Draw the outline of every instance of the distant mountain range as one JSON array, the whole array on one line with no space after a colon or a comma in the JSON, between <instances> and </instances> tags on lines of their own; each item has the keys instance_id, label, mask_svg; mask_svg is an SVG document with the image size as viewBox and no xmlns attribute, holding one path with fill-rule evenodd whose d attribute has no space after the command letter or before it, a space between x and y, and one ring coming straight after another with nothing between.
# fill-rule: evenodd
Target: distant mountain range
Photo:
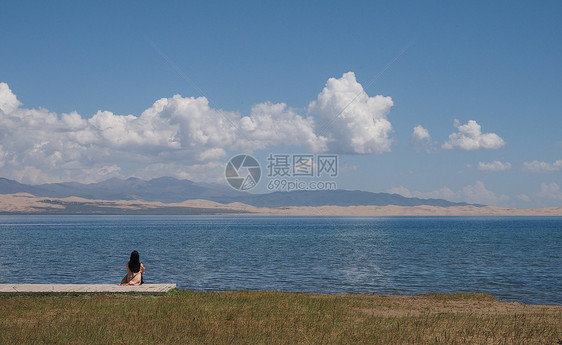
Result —
<instances>
[{"instance_id":1,"label":"distant mountain range","mask_svg":"<svg viewBox=\"0 0 562 345\"><path fill-rule=\"evenodd\" d=\"M129 200L142 199L148 201L159 201L167 203L196 199L214 200L218 198L233 197L246 194L234 190L226 186L215 184L194 183L188 180L181 180L170 177L162 177L147 181L133 177L126 179L112 178L101 182L86 184L75 182L55 183L36 185L28 185L0 177L0 194L10 194L23 192L42 197L62 198L71 196L75 196L90 199L113 200Z\"/></svg>"},{"instance_id":2,"label":"distant mountain range","mask_svg":"<svg viewBox=\"0 0 562 345\"><path fill-rule=\"evenodd\" d=\"M200 183L168 177L162 177L146 181L136 178L121 179L113 178L101 182L86 184L75 182L55 183L36 185L28 185L4 178L0 178L0 194L28 193L40 197L61 198L73 196L89 199L110 200L134 200L157 201L168 203L182 202L187 200L202 199L222 203L240 202L257 207L321 206L356 206L367 205L384 206L388 205L407 206L415 206L424 205L445 207L475 205L462 202L452 202L441 199L431 199L409 198L396 194L343 190L274 192L266 194L253 194L234 190L224 185L216 184Z\"/></svg>"}]
</instances>

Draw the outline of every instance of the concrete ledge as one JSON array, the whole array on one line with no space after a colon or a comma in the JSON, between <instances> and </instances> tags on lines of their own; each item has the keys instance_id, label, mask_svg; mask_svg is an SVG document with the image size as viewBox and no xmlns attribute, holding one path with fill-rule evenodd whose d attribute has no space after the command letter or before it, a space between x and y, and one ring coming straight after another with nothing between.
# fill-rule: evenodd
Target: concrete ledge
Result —
<instances>
[{"instance_id":1,"label":"concrete ledge","mask_svg":"<svg viewBox=\"0 0 562 345\"><path fill-rule=\"evenodd\" d=\"M130 293L163 294L172 289L176 288L176 284L145 284L138 286L122 286L114 284L0 284L0 293Z\"/></svg>"}]
</instances>

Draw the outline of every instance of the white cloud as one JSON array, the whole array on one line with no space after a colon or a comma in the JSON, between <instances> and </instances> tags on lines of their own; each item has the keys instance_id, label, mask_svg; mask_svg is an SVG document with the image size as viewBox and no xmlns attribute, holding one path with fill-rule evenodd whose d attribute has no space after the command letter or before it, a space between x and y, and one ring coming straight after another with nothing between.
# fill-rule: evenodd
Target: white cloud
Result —
<instances>
[{"instance_id":1,"label":"white cloud","mask_svg":"<svg viewBox=\"0 0 562 345\"><path fill-rule=\"evenodd\" d=\"M536 193L532 193L532 198L525 194L520 194L516 196L518 200L527 204L532 201L535 207L558 207L562 206L562 192L561 188L559 184L555 182L549 183L540 183L540 189Z\"/></svg>"},{"instance_id":2,"label":"white cloud","mask_svg":"<svg viewBox=\"0 0 562 345\"><path fill-rule=\"evenodd\" d=\"M420 150L424 150L428 152L432 151L431 135L430 135L428 130L420 125L414 127L410 140L410 143L415 150L419 152Z\"/></svg>"},{"instance_id":3,"label":"white cloud","mask_svg":"<svg viewBox=\"0 0 562 345\"><path fill-rule=\"evenodd\" d=\"M539 193L539 197L549 200L562 201L562 192L559 185L557 183L553 182L549 184L543 183L541 185L541 190Z\"/></svg>"},{"instance_id":4,"label":"white cloud","mask_svg":"<svg viewBox=\"0 0 562 345\"><path fill-rule=\"evenodd\" d=\"M455 191L447 187L444 187L438 190L426 192L415 191L411 191L405 187L402 186L391 189L387 192L392 193L400 194L407 197L416 197L426 199L443 199L451 201L472 203L490 205L497 205L501 204L509 199L509 197L505 195L498 196L493 192L489 190L485 187L484 183L480 181L476 181L474 185L468 185L459 190Z\"/></svg>"},{"instance_id":5,"label":"white cloud","mask_svg":"<svg viewBox=\"0 0 562 345\"><path fill-rule=\"evenodd\" d=\"M171 175L177 177L188 176L204 180L217 179L211 174L200 173L198 169L214 167L232 151L249 153L270 148L294 146L312 152L380 153L389 151L392 140L388 136L392 128L386 117L392 106L392 99L381 96L369 97L357 81L351 71L338 79L331 78L316 100L310 104L310 111L318 115L320 119L310 115L301 115L283 103L264 102L253 106L249 115L243 116L236 112L212 108L205 97L183 97L179 95L158 100L139 116L116 114L110 111L98 111L89 119L76 112L57 114L42 108L36 109L23 108L15 95L5 83L0 83L0 175L27 183L72 181L94 182L112 176L126 177L141 174L153 176ZM345 108L340 117L332 118L340 111Z\"/></svg>"},{"instance_id":6,"label":"white cloud","mask_svg":"<svg viewBox=\"0 0 562 345\"><path fill-rule=\"evenodd\" d=\"M327 151L326 138L315 134L315 123L312 117L305 118L299 115L293 110L289 108L283 103L274 104L270 102L266 102L254 106L249 117L243 117L240 121L239 127L241 132L242 142L238 149L242 151L249 151L285 145L303 146L313 152L323 152Z\"/></svg>"},{"instance_id":7,"label":"white cloud","mask_svg":"<svg viewBox=\"0 0 562 345\"><path fill-rule=\"evenodd\" d=\"M12 93L7 83L0 82L0 111L4 113L9 113L11 112L21 105L21 104L17 99L16 95Z\"/></svg>"},{"instance_id":8,"label":"white cloud","mask_svg":"<svg viewBox=\"0 0 562 345\"><path fill-rule=\"evenodd\" d=\"M204 161L215 160L220 159L226 157L227 154L225 150L221 148L212 148L214 149L209 149L200 153L199 158L199 160Z\"/></svg>"},{"instance_id":9,"label":"white cloud","mask_svg":"<svg viewBox=\"0 0 562 345\"><path fill-rule=\"evenodd\" d=\"M509 197L505 195L496 196L496 194L485 187L483 182L477 181L474 185L470 185L466 186L462 189L462 196L468 200L469 202L496 205L501 202L509 199Z\"/></svg>"},{"instance_id":10,"label":"white cloud","mask_svg":"<svg viewBox=\"0 0 562 345\"><path fill-rule=\"evenodd\" d=\"M4 166L6 162L5 161L6 156L7 156L6 152L3 151L3 147L4 146L0 145L0 168Z\"/></svg>"},{"instance_id":11,"label":"white cloud","mask_svg":"<svg viewBox=\"0 0 562 345\"><path fill-rule=\"evenodd\" d=\"M400 187L395 187L387 190L387 193L393 194L397 194L401 195L405 197L412 197L412 194L409 190L409 189L403 186L398 186Z\"/></svg>"},{"instance_id":12,"label":"white cloud","mask_svg":"<svg viewBox=\"0 0 562 345\"><path fill-rule=\"evenodd\" d=\"M524 162L524 167L522 168L526 171L533 172L545 172L562 171L562 159L556 161L551 164L546 162L535 160L531 162Z\"/></svg>"},{"instance_id":13,"label":"white cloud","mask_svg":"<svg viewBox=\"0 0 562 345\"><path fill-rule=\"evenodd\" d=\"M357 81L354 72L347 72L340 79L330 78L318 98L309 104L309 112L319 116L317 133L327 138L328 151L335 153L370 154L380 154L391 150L392 139L388 136L392 131L392 127L387 117L393 104L392 98L379 95L370 98Z\"/></svg>"},{"instance_id":14,"label":"white cloud","mask_svg":"<svg viewBox=\"0 0 562 345\"><path fill-rule=\"evenodd\" d=\"M416 140L422 140L431 139L431 137L427 129L420 125L416 125L418 126L415 126L412 134L412 138L413 138Z\"/></svg>"},{"instance_id":15,"label":"white cloud","mask_svg":"<svg viewBox=\"0 0 562 345\"><path fill-rule=\"evenodd\" d=\"M498 171L505 171L511 169L511 163L507 162L504 163L500 161L494 160L496 161L488 162L479 162L478 165L478 170L485 171L495 172Z\"/></svg>"},{"instance_id":16,"label":"white cloud","mask_svg":"<svg viewBox=\"0 0 562 345\"><path fill-rule=\"evenodd\" d=\"M494 133L482 133L481 127L475 120L469 120L467 124L461 125L459 121L455 119L454 125L458 130L458 132L450 134L448 141L443 144L441 148L448 149L452 149L456 147L460 148L460 149L469 151L487 149L498 149L505 145L505 141L501 137Z\"/></svg>"},{"instance_id":17,"label":"white cloud","mask_svg":"<svg viewBox=\"0 0 562 345\"><path fill-rule=\"evenodd\" d=\"M431 191L427 192L422 192L414 191L413 195L420 198L443 199L454 201L466 201L463 199L458 197L459 192L455 192L451 189L447 187L443 187L438 190Z\"/></svg>"}]
</instances>

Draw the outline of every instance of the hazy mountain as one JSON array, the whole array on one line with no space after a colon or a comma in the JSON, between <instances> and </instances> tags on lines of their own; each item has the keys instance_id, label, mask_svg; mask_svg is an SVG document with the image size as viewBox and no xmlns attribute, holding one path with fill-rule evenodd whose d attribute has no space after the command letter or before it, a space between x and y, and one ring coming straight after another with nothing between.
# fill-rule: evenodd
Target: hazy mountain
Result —
<instances>
[{"instance_id":1,"label":"hazy mountain","mask_svg":"<svg viewBox=\"0 0 562 345\"><path fill-rule=\"evenodd\" d=\"M441 199L431 199L409 198L398 194L380 193L375 193L363 191L335 190L329 190L325 191L305 191L275 192L267 194L255 194L238 197L238 201L251 205L267 207L308 206L324 206L328 205L339 206L356 206L365 205L384 206L388 205L409 206L414 206L425 205L446 207L453 206L465 206L470 204L462 202L452 202Z\"/></svg>"},{"instance_id":2,"label":"hazy mountain","mask_svg":"<svg viewBox=\"0 0 562 345\"><path fill-rule=\"evenodd\" d=\"M74 196L92 199L115 200L128 200L141 199L149 201L178 202L193 199L203 199L212 200L219 197L233 197L246 194L234 190L226 186L209 184L197 184L188 180L180 180L169 177L162 177L147 181L136 178L129 178L125 180L113 178L97 183L86 184L74 182L56 183L37 185L26 185L0 177L0 194L9 194L23 192L43 197L53 197L60 198Z\"/></svg>"},{"instance_id":3,"label":"hazy mountain","mask_svg":"<svg viewBox=\"0 0 562 345\"><path fill-rule=\"evenodd\" d=\"M0 194L27 193L42 197L62 198L71 196L75 196L90 199L115 200L131 200L140 199L148 201L160 201L166 203L197 199L203 199L223 203L240 202L259 207L316 206L334 205L341 206L373 205L380 206L390 205L409 206L427 205L444 207L470 205L466 203L451 202L441 199L429 199L409 198L396 194L341 190L327 191L306 191L276 192L265 194L253 194L236 191L227 186L218 184L200 183L168 177L162 177L147 181L136 178L121 179L113 178L101 182L86 184L76 182L56 183L36 185L27 185L0 177Z\"/></svg>"}]
</instances>

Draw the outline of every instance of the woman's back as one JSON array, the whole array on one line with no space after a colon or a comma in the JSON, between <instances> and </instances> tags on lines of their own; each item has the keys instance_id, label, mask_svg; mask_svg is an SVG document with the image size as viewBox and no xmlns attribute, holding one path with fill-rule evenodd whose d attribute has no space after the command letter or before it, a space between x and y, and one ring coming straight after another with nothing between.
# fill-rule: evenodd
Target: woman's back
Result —
<instances>
[{"instance_id":1,"label":"woman's back","mask_svg":"<svg viewBox=\"0 0 562 345\"><path fill-rule=\"evenodd\" d=\"M142 274L146 271L143 265L140 261L139 255L136 250L131 253L131 257L129 261L126 266L127 270L127 275L121 280L121 285L140 285L143 283L143 279Z\"/></svg>"}]
</instances>

